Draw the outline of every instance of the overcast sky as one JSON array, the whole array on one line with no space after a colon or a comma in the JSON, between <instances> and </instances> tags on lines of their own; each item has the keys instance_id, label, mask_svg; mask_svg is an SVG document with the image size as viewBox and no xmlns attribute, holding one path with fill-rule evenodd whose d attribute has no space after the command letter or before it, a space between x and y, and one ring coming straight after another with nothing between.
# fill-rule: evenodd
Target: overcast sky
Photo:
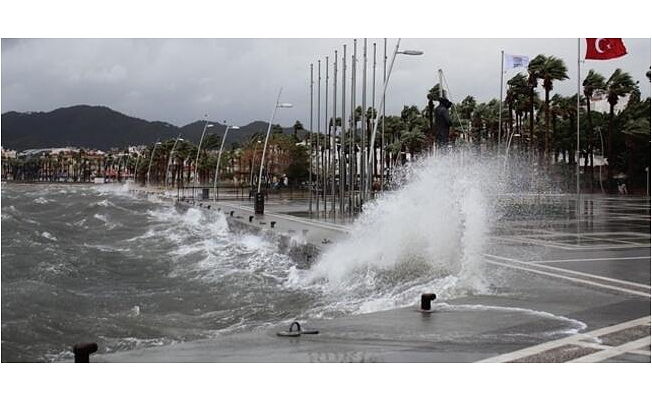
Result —
<instances>
[{"instance_id":1,"label":"overcast sky","mask_svg":"<svg viewBox=\"0 0 652 400\"><path fill-rule=\"evenodd\" d=\"M342 46L347 44L347 104L350 98L352 39L300 39L137 39L122 38L118 39L2 39L2 111L46 111L79 104L103 105L131 116L183 125L202 119L207 113L210 120L239 124L269 119L278 90L283 87L281 101L294 104L294 108L278 110L274 121L288 127L299 119L308 129L310 110L310 63L315 65L315 97L317 92L317 61L322 61L322 108L325 94L325 57L329 55L329 116L332 111L332 67L334 51L338 50L338 116L341 112L341 68ZM404 105L425 106L427 90L438 82L437 70L441 68L452 99L458 101L471 94L480 102L499 96L500 86L500 51L533 57L538 54L553 55L565 60L570 80L555 84L554 92L569 96L577 89L577 39L422 39L410 38L401 40L401 49L415 49L425 52L422 56L398 56L389 82L387 104L387 112L396 115ZM582 64L582 79L592 67L608 77L616 67L628 71L639 83L644 97L650 96L650 85L645 75L650 65L650 39L632 39L624 38L629 55L611 61L587 61ZM378 105L382 88L383 38L368 40L368 107L372 102L373 44L377 43L376 101ZM362 81L362 38L358 38L358 84ZM2 33L3 38L20 36L24 29ZM396 43L396 38L387 38L389 59ZM506 71L505 81L525 69ZM581 39L581 53L584 58L585 42ZM361 101L361 85L356 98ZM102 36L91 30L89 36Z\"/></svg>"}]
</instances>

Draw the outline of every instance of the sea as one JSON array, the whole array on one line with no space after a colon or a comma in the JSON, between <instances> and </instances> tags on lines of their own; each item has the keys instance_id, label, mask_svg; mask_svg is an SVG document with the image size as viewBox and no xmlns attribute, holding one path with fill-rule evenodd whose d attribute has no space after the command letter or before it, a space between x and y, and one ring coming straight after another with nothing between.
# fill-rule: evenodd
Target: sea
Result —
<instances>
[{"instance_id":1,"label":"sea","mask_svg":"<svg viewBox=\"0 0 652 400\"><path fill-rule=\"evenodd\" d=\"M296 266L290 257L279 252L276 245L254 235L229 232L224 215L202 209L178 209L172 201L133 195L125 186L56 184L2 184L2 260L2 362L49 362L64 361L73 357L72 346L78 342L96 341L104 353L188 341L244 329L250 330L303 315L315 302L315 293L286 285L288 275Z\"/></svg>"}]
</instances>

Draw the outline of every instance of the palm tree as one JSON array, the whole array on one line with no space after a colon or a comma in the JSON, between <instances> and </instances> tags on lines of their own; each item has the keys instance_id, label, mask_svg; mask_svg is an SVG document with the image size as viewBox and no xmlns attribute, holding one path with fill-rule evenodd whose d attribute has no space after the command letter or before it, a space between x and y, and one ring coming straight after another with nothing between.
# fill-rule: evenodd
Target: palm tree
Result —
<instances>
[{"instance_id":1,"label":"palm tree","mask_svg":"<svg viewBox=\"0 0 652 400\"><path fill-rule=\"evenodd\" d=\"M591 68L582 84L584 88L583 92L586 98L588 131L587 133L588 143L587 150L590 161L590 175L591 189L593 182L593 125L590 106L591 102L591 98L596 90L605 90L606 86L605 77ZM586 175L586 169L585 171L585 177Z\"/></svg>"},{"instance_id":2,"label":"palm tree","mask_svg":"<svg viewBox=\"0 0 652 400\"><path fill-rule=\"evenodd\" d=\"M542 79L545 93L545 105L544 109L545 113L544 150L547 160L549 160L549 141L550 131L549 127L550 123L550 93L553 88L553 82L556 80L564 80L569 78L567 74L567 68L562 60L553 56L547 57L541 54L531 61L528 67L535 79Z\"/></svg>"},{"instance_id":3,"label":"palm tree","mask_svg":"<svg viewBox=\"0 0 652 400\"><path fill-rule=\"evenodd\" d=\"M298 134L299 131L304 130L304 128L301 122L297 120L296 121L293 126L293 130L294 140L295 142L299 142L300 140Z\"/></svg>"},{"instance_id":4,"label":"palm tree","mask_svg":"<svg viewBox=\"0 0 652 400\"><path fill-rule=\"evenodd\" d=\"M537 73L536 72L537 64L531 62L528 66L528 77L527 82L529 90L529 101L528 105L530 118L530 136L532 141L534 141L534 107L535 89L538 85ZM537 135L538 148L541 162L541 153L540 155L542 144L541 137ZM535 59L539 58L540 61L539 55Z\"/></svg>"},{"instance_id":5,"label":"palm tree","mask_svg":"<svg viewBox=\"0 0 652 400\"><path fill-rule=\"evenodd\" d=\"M407 149L413 162L415 154L421 150L423 144L425 143L426 137L420 128L417 127L411 130L407 130L402 133L400 141L402 145L404 145Z\"/></svg>"},{"instance_id":6,"label":"palm tree","mask_svg":"<svg viewBox=\"0 0 652 400\"><path fill-rule=\"evenodd\" d=\"M516 126L516 132L521 135L521 139L526 146L524 149L528 151L527 146L528 142L525 138L525 133L523 129L523 121L530 111L530 106L531 102L530 97L532 91L528 83L528 77L523 74L519 73L507 82L508 86L507 96L506 100L508 107L512 107L516 118L515 124ZM533 139L531 132L528 139ZM536 90L533 94L536 95Z\"/></svg>"},{"instance_id":7,"label":"palm tree","mask_svg":"<svg viewBox=\"0 0 652 400\"><path fill-rule=\"evenodd\" d=\"M633 80L630 74L623 71L618 67L606 82L608 98L607 100L610 106L609 117L609 129L607 150L609 167L610 174L615 161L614 142L614 133L615 127L614 123L615 119L615 107L618 102L620 97L623 97L634 90L637 85Z\"/></svg>"}]
</instances>

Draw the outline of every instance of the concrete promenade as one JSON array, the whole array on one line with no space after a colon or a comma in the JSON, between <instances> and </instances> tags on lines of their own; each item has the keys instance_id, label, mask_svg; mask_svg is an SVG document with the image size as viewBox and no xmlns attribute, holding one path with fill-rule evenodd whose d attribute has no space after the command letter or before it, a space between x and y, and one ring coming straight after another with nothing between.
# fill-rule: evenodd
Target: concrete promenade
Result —
<instances>
[{"instance_id":1,"label":"concrete promenade","mask_svg":"<svg viewBox=\"0 0 652 400\"><path fill-rule=\"evenodd\" d=\"M299 321L304 329L318 329L319 334L305 334L295 337L279 337L276 332L288 330L289 326L275 326L263 331L228 334L217 338L111 354L96 354L91 361L112 362L616 362L650 363L650 202L648 198L588 196L582 196L578 214L574 196L522 196L514 200L529 207L533 211L525 216L504 216L492 230L487 253L483 254L484 266L500 277L492 295L475 295L434 302L432 312L419 311L418 298L412 307L326 320ZM264 216L254 216L252 202L234 199L221 201L191 200L180 202L180 206L210 207L211 211L224 213L233 229L249 229L279 238L308 267L318 254L347 236L351 221L347 218L316 218L307 214L306 200L272 199L267 202Z\"/></svg>"}]
</instances>

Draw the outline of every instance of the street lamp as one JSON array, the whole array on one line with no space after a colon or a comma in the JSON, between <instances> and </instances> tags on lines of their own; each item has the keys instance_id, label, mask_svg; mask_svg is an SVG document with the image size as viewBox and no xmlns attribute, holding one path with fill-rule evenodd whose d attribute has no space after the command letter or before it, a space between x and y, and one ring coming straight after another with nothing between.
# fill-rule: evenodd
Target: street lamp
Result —
<instances>
[{"instance_id":1,"label":"street lamp","mask_svg":"<svg viewBox=\"0 0 652 400\"><path fill-rule=\"evenodd\" d=\"M381 103L379 109L384 109L386 96L386 92L389 80L395 60L397 54L400 54L414 56L422 55L424 52L417 50L407 50L399 51L399 48L401 39L399 38L396 44L395 50L392 57L387 75L384 84ZM368 162L365 168L367 168L371 171L373 171L373 157L371 157L371 151L373 150L378 126L378 118L374 118L374 122L372 134L369 144L369 155L367 158ZM363 197L366 199L367 192L371 186L371 179L368 179L364 189Z\"/></svg>"},{"instance_id":2,"label":"street lamp","mask_svg":"<svg viewBox=\"0 0 652 400\"><path fill-rule=\"evenodd\" d=\"M148 168L146 185L149 186L150 179L150 175L151 167L154 156L155 151L157 146L162 143L159 140L158 138L157 141L154 145L150 159L149 165Z\"/></svg>"},{"instance_id":3,"label":"street lamp","mask_svg":"<svg viewBox=\"0 0 652 400\"><path fill-rule=\"evenodd\" d=\"M223 148L229 129L235 129L233 130L239 129L239 126L231 126L227 125L225 131L220 148L218 155L216 166L215 178L214 183L215 199L217 202L217 186L219 171L220 161L223 149Z\"/></svg>"},{"instance_id":4,"label":"street lamp","mask_svg":"<svg viewBox=\"0 0 652 400\"><path fill-rule=\"evenodd\" d=\"M194 172L195 178L195 183L198 184L198 174L197 176L198 161L200 153L201 145L204 137L205 131L206 133L207 128L213 127L213 124L210 124L206 119L206 123L202 132L202 133L198 146Z\"/></svg>"},{"instance_id":5,"label":"street lamp","mask_svg":"<svg viewBox=\"0 0 652 400\"><path fill-rule=\"evenodd\" d=\"M180 138L181 134L180 132L170 152L168 163L166 170L165 181L165 186L167 189L167 179L169 171L170 166L172 162L172 157L175 151L176 146L179 141L183 141L185 140ZM172 183L174 183L174 178L172 178Z\"/></svg>"},{"instance_id":6,"label":"street lamp","mask_svg":"<svg viewBox=\"0 0 652 400\"><path fill-rule=\"evenodd\" d=\"M273 120L275 115L276 109L281 108L291 108L293 104L285 103L278 103L282 92L282 87L281 87L278 94L272 113L269 123L264 144L263 151L261 158L261 163L257 191L255 201L255 214L264 214L264 197L261 192L262 175L263 171L265 158L266 150Z\"/></svg>"}]
</instances>

